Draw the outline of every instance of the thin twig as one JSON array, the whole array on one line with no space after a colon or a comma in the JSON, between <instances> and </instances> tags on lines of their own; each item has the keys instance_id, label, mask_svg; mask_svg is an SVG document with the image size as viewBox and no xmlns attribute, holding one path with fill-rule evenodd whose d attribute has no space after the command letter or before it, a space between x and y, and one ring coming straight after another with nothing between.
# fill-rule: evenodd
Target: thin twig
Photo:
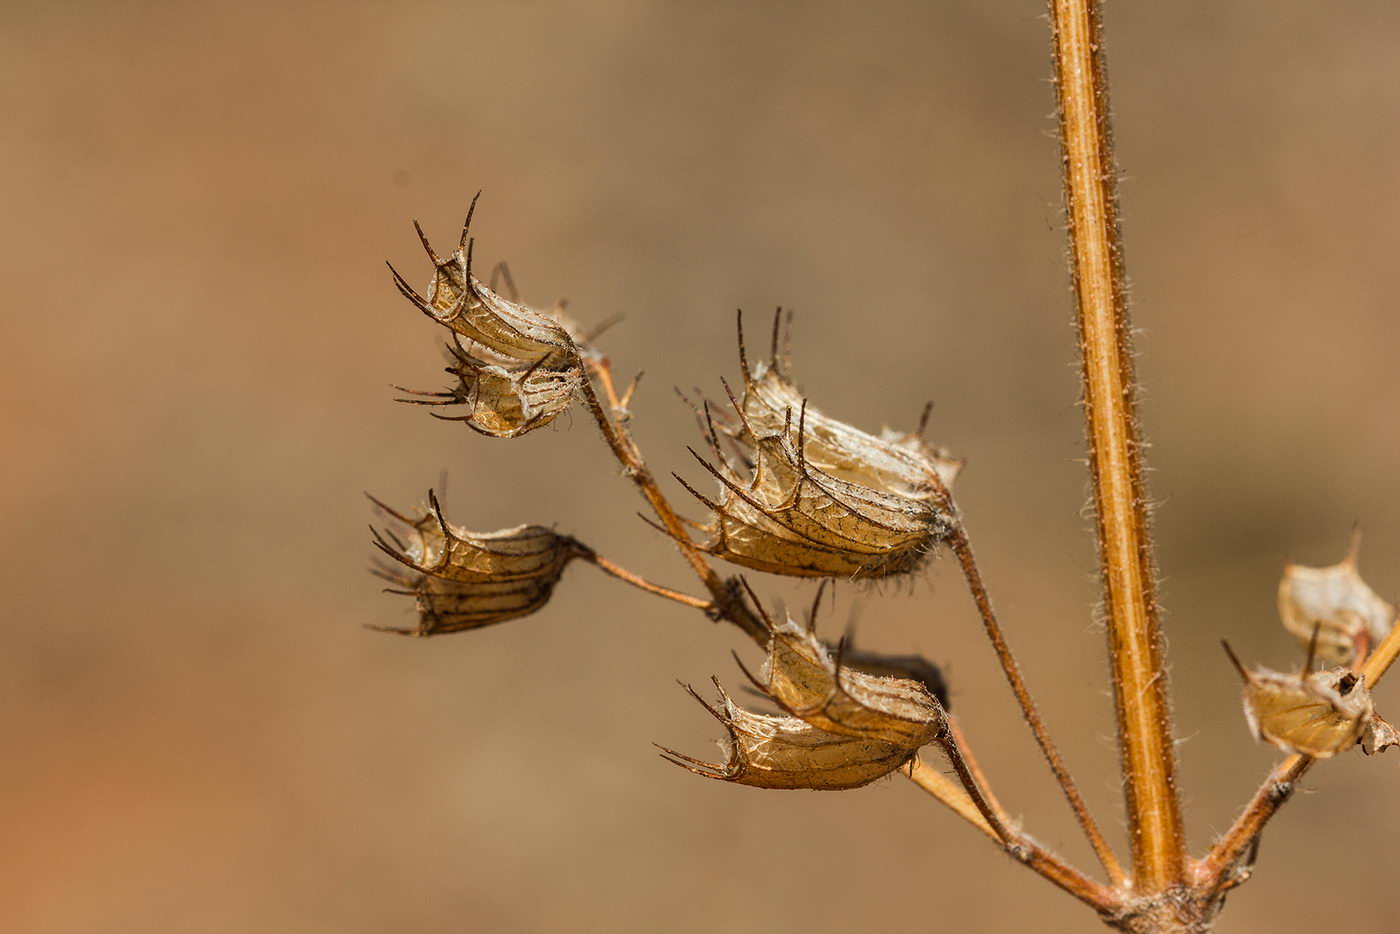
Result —
<instances>
[{"instance_id":1,"label":"thin twig","mask_svg":"<svg viewBox=\"0 0 1400 934\"><path fill-rule=\"evenodd\" d=\"M957 745L973 780L981 790L987 802L1003 823L1009 826L1013 823L1004 807L994 793L974 754L957 718L948 713L947 726L952 739Z\"/></svg>"},{"instance_id":2,"label":"thin twig","mask_svg":"<svg viewBox=\"0 0 1400 934\"><path fill-rule=\"evenodd\" d=\"M1157 608L1156 583L1135 398L1136 387L1116 199L1116 176L1098 0L1049 0L1067 212L1083 365L1083 388L1104 599L1134 871L1134 890L1141 894L1158 893L1185 881L1186 858L1163 646Z\"/></svg>"},{"instance_id":3,"label":"thin twig","mask_svg":"<svg viewBox=\"0 0 1400 934\"><path fill-rule=\"evenodd\" d=\"M1102 916L1116 913L1122 906L1122 899L1116 891L1090 879L1029 837L1020 832L988 798L983 787L953 733L949 731L937 742L948 758L963 788L958 792L946 778L939 776L942 782L929 780L926 773L933 771L925 765L921 771L911 766L909 776L927 790L1001 844L1006 852L1062 889L1095 908ZM964 811L970 805L978 821Z\"/></svg>"},{"instance_id":4,"label":"thin twig","mask_svg":"<svg viewBox=\"0 0 1400 934\"><path fill-rule=\"evenodd\" d=\"M710 565L690 537L684 525L655 481L626 425L624 406L616 391L609 362L604 357L586 357L588 376L582 385L584 400L615 457L640 490L661 524L712 597L708 610L715 616L732 622L759 644L767 645L768 631L742 601L735 591ZM591 381L595 376L603 387L610 409L606 412Z\"/></svg>"},{"instance_id":5,"label":"thin twig","mask_svg":"<svg viewBox=\"0 0 1400 934\"><path fill-rule=\"evenodd\" d=\"M1057 748L1051 739L1004 635L981 577L966 531L958 517L950 543L959 563L998 661L1027 722L1062 791L1091 846L1113 885L1120 886L1125 878L1124 871L1089 810ZM952 503L944 488L945 502Z\"/></svg>"},{"instance_id":6,"label":"thin twig","mask_svg":"<svg viewBox=\"0 0 1400 934\"><path fill-rule=\"evenodd\" d=\"M682 593L651 582L595 552L585 546L581 546L577 553L583 559L591 563L604 572L639 589L693 608L709 611L715 606L712 601Z\"/></svg>"},{"instance_id":7,"label":"thin twig","mask_svg":"<svg viewBox=\"0 0 1400 934\"><path fill-rule=\"evenodd\" d=\"M901 773L975 827L990 839L1000 845L1003 841L997 832L978 809L966 791L940 771L924 762L917 756L910 760L908 771Z\"/></svg>"},{"instance_id":8,"label":"thin twig","mask_svg":"<svg viewBox=\"0 0 1400 934\"><path fill-rule=\"evenodd\" d=\"M1199 884L1211 891L1222 891L1229 879L1232 868L1256 842L1266 823L1291 796L1298 782L1318 760L1311 757L1295 754L1284 759L1275 767L1227 832L1220 838L1207 856L1198 863L1195 874ZM1365 684L1373 690L1400 654L1400 626L1395 626L1369 657L1361 671Z\"/></svg>"}]
</instances>

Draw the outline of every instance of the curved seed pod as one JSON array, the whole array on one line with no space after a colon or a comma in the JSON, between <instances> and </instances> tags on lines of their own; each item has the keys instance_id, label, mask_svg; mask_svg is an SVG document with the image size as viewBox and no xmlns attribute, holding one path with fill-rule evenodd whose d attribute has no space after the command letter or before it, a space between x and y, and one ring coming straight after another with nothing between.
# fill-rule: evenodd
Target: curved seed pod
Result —
<instances>
[{"instance_id":1,"label":"curved seed pod","mask_svg":"<svg viewBox=\"0 0 1400 934\"><path fill-rule=\"evenodd\" d=\"M894 772L912 758L916 752L880 740L856 738L823 731L797 718L753 713L735 705L715 679L720 698L717 708L703 700L693 689L687 689L726 729L728 736L721 744L726 756L724 763L711 763L661 747L665 758L697 775L761 788L780 789L843 790L863 786Z\"/></svg>"},{"instance_id":2,"label":"curved seed pod","mask_svg":"<svg viewBox=\"0 0 1400 934\"><path fill-rule=\"evenodd\" d=\"M439 256L416 224L421 243L436 268L425 298L391 267L399 291L432 320L454 332L448 349L456 361L446 371L458 378L458 385L441 392L402 390L420 398L399 401L436 406L464 405L468 410L465 415L438 417L461 422L491 437L514 437L549 423L575 400L584 376L582 356L586 351L566 321L502 297L474 276L472 269L473 244L468 232L477 199L473 199L457 249L447 259Z\"/></svg>"},{"instance_id":3,"label":"curved seed pod","mask_svg":"<svg viewBox=\"0 0 1400 934\"><path fill-rule=\"evenodd\" d=\"M423 398L404 398L397 401L430 406L467 406L467 413L460 416L433 415L444 420L464 422L475 431L491 437L508 438L526 433L551 421L575 401L584 376L581 368L552 369L538 363L525 367L481 349L469 353L458 335L454 335L454 343L446 346L456 361L445 371L458 377L458 385L443 392L404 391Z\"/></svg>"},{"instance_id":4,"label":"curved seed pod","mask_svg":"<svg viewBox=\"0 0 1400 934\"><path fill-rule=\"evenodd\" d=\"M1370 731L1375 708L1363 677L1345 667L1285 673L1259 667L1252 671L1245 669L1227 645L1226 650L1244 680L1244 707L1249 726L1256 738L1265 741L1286 752L1303 754L1317 758L1328 758L1350 749Z\"/></svg>"},{"instance_id":5,"label":"curved seed pod","mask_svg":"<svg viewBox=\"0 0 1400 934\"><path fill-rule=\"evenodd\" d=\"M922 566L935 546L952 531L952 518L942 497L914 497L837 477L812 467L806 458L806 408L801 408L795 422L790 409L779 431L769 433L748 420L737 400L734 405L743 430L735 435L736 443L747 444L748 479L720 451L712 421L707 427L716 464L692 454L722 484L721 500L710 500L681 479L682 484L714 513L701 548L719 557L755 569L787 575L872 579L910 572Z\"/></svg>"},{"instance_id":6,"label":"curved seed pod","mask_svg":"<svg viewBox=\"0 0 1400 934\"><path fill-rule=\"evenodd\" d=\"M913 498L930 499L939 494L929 475L935 475L944 488L950 488L964 462L929 444L921 437L932 407L926 408L916 433L904 433L885 428L878 437L827 416L809 405L806 420L805 452L808 464L832 477ZM744 444L753 444L753 438L745 439L745 421L764 435L779 432L787 421L787 412L801 411L805 399L792 378L790 343L791 313L784 315L781 309L775 314L769 359L749 364L740 315L739 328L740 363L745 385L738 408L744 419L717 423L720 430Z\"/></svg>"},{"instance_id":7,"label":"curved seed pod","mask_svg":"<svg viewBox=\"0 0 1400 934\"><path fill-rule=\"evenodd\" d=\"M377 574L397 587L388 592L414 596L420 618L417 627L385 629L407 635L426 636L467 630L528 615L545 606L566 564L579 553L575 541L544 527L531 525L485 533L470 532L447 523L435 494L429 491L430 508L418 518L402 515L375 501L380 508L407 527L403 539L389 529L383 532L372 529L378 549L409 570L380 569Z\"/></svg>"},{"instance_id":8,"label":"curved seed pod","mask_svg":"<svg viewBox=\"0 0 1400 934\"><path fill-rule=\"evenodd\" d=\"M933 741L946 729L947 715L938 700L923 684L913 680L876 675L844 668L839 654L834 658L812 629L815 613L806 626L786 617L778 623L759 607L769 634L768 655L760 679L749 676L756 686L787 712L814 727L834 734L884 741L912 752Z\"/></svg>"},{"instance_id":9,"label":"curved seed pod","mask_svg":"<svg viewBox=\"0 0 1400 934\"><path fill-rule=\"evenodd\" d=\"M1359 535L1355 535L1347 554L1340 563L1328 567L1314 568L1291 564L1287 565L1279 587L1278 604L1282 624L1305 645L1317 629L1317 656L1333 664L1350 665L1366 654L1370 647L1385 638L1395 623L1395 607L1381 599L1362 579L1357 570Z\"/></svg>"}]
</instances>

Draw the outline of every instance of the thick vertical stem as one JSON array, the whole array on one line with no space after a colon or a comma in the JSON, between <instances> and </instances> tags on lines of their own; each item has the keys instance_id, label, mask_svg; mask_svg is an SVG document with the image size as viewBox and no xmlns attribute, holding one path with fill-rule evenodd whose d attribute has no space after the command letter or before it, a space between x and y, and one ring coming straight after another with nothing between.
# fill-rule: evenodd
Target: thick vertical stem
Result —
<instances>
[{"instance_id":1,"label":"thick vertical stem","mask_svg":"<svg viewBox=\"0 0 1400 934\"><path fill-rule=\"evenodd\" d=\"M1141 894L1159 892L1183 883L1186 863L1164 655L1157 606L1133 376L1131 335L1126 302L1106 78L1097 0L1050 0L1059 118L1072 263L1082 355L1084 395L1105 607L1136 889Z\"/></svg>"}]
</instances>

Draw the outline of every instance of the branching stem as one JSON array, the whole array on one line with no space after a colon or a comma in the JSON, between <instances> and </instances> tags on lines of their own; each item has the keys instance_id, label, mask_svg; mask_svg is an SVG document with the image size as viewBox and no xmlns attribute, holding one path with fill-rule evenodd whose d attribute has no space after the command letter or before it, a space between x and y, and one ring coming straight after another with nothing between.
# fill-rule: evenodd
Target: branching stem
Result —
<instances>
[{"instance_id":1,"label":"branching stem","mask_svg":"<svg viewBox=\"0 0 1400 934\"><path fill-rule=\"evenodd\" d=\"M979 613L987 636L1024 717L1085 835L1113 885L1120 886L1125 878L1124 871L1091 814L1049 733L1006 640L983 582L966 532L959 517L950 542ZM945 502L952 503L944 488Z\"/></svg>"},{"instance_id":2,"label":"branching stem","mask_svg":"<svg viewBox=\"0 0 1400 934\"><path fill-rule=\"evenodd\" d=\"M1019 830L986 793L978 773L965 754L954 731L950 729L937 743L946 755L961 785L961 789L917 759L911 761L908 774L911 779L1000 844L1006 852L1062 889L1093 907L1102 915L1110 915L1122 907L1118 892L1088 878Z\"/></svg>"},{"instance_id":3,"label":"branching stem","mask_svg":"<svg viewBox=\"0 0 1400 934\"><path fill-rule=\"evenodd\" d=\"M1198 883L1213 891L1223 891L1229 884L1233 868L1257 841L1266 823L1291 796L1296 784L1310 769L1317 760L1311 757L1295 754L1284 759L1276 766L1234 823L1196 867L1195 875ZM1400 654L1400 626L1395 626L1368 658L1361 671L1368 688L1374 688Z\"/></svg>"},{"instance_id":4,"label":"branching stem","mask_svg":"<svg viewBox=\"0 0 1400 934\"><path fill-rule=\"evenodd\" d=\"M729 620L760 645L767 645L767 632L761 621L752 613L729 585L711 566L691 539L683 523L666 498L646 464L627 427L627 413L624 400L617 393L609 362L603 357L586 357L589 378L583 381L582 392L587 406L614 455L640 490L660 522L711 596L708 608L715 617ZM608 400L608 409L604 410L591 378L597 378Z\"/></svg>"}]
</instances>

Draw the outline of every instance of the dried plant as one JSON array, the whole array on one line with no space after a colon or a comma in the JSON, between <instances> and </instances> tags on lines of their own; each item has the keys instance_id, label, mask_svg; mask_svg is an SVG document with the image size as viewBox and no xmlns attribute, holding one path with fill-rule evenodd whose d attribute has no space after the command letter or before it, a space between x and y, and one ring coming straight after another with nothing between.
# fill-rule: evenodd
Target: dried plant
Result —
<instances>
[{"instance_id":1,"label":"dried plant","mask_svg":"<svg viewBox=\"0 0 1400 934\"><path fill-rule=\"evenodd\" d=\"M435 270L422 294L395 270L395 285L418 309L450 333L447 389L409 392L406 402L451 409L446 416L490 437L512 438L547 424L575 404L582 405L706 593L698 597L648 582L574 538L535 524L480 534L449 524L433 492L418 516L379 507L396 526L374 532L376 546L393 562L377 570L394 592L414 597L418 623L392 632L431 637L528 616L547 604L566 566L577 558L640 589L731 623L762 648L766 659L757 673L739 668L776 714L737 705L716 678L714 701L690 691L723 728L723 761L712 762L662 747L663 758L700 776L767 789L845 790L901 773L1023 863L1086 904L1111 928L1135 932L1209 932L1228 892L1249 879L1262 830L1314 763L1358 748L1369 755L1400 743L1396 730L1377 713L1371 692L1400 650L1395 611L1359 577L1357 539L1341 563L1328 568L1287 567L1278 592L1282 626L1308 648L1297 671L1248 669L1225 647L1243 680L1244 718L1256 737L1286 753L1229 829L1199 858L1186 851L1135 396L1105 71L1096 0L1050 0L1053 54L1097 536L1131 857L1125 866L1110 848L1051 739L1003 633L951 489L962 462L924 440L928 411L916 432L874 434L836 420L808 401L793 378L789 315L776 314L768 359L751 362L739 321L740 393L725 385L726 403L695 398L705 456L691 451L715 488L709 493L676 478L709 513L702 521L684 520L652 474L632 433L628 408L637 382L619 392L610 363L560 313L529 308L474 277L470 210L456 250L443 259L418 232ZM942 672L928 659L857 651L843 638L833 646L818 635L818 610L826 581L886 579L914 574L940 553L955 559L1022 714L1100 864L1101 880L1081 871L1034 840L1000 807L949 705ZM747 577L719 573L714 558L753 572L822 579L806 620L768 612ZM953 779L921 757L930 746L950 765Z\"/></svg>"}]
</instances>

